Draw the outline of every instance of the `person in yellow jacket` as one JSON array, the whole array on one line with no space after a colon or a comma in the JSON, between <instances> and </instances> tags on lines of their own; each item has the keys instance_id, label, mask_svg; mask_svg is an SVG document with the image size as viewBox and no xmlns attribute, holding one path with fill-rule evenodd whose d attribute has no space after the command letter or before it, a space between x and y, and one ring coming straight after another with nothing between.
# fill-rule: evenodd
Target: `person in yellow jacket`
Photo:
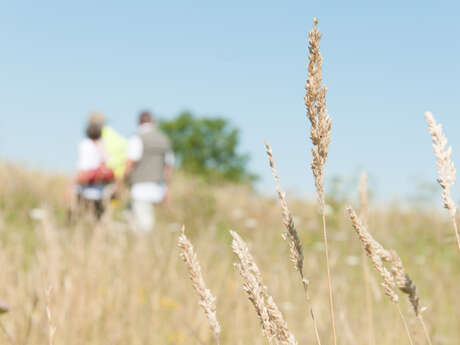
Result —
<instances>
[{"instance_id":1,"label":"person in yellow jacket","mask_svg":"<svg viewBox=\"0 0 460 345\"><path fill-rule=\"evenodd\" d=\"M126 164L126 159L127 139L121 135L111 127L105 123L105 117L102 113L96 112L90 115L89 122L92 123L96 123L102 126L102 140L108 157L106 163L109 168L113 170L116 179L120 179L123 177Z\"/></svg>"},{"instance_id":2,"label":"person in yellow jacket","mask_svg":"<svg viewBox=\"0 0 460 345\"><path fill-rule=\"evenodd\" d=\"M121 181L124 175L126 166L126 153L128 141L114 129L106 124L104 113L94 112L90 114L89 123L98 123L102 128L102 134L101 138L107 155L106 165L113 171L115 178L115 185L108 189L107 190L110 195L110 204L113 208L119 206L119 193L117 181Z\"/></svg>"}]
</instances>

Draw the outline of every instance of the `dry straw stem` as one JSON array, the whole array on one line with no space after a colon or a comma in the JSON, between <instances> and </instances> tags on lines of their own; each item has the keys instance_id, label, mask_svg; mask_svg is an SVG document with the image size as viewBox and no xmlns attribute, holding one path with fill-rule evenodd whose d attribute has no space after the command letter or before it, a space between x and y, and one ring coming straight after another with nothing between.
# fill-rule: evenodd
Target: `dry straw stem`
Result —
<instances>
[{"instance_id":1,"label":"dry straw stem","mask_svg":"<svg viewBox=\"0 0 460 345\"><path fill-rule=\"evenodd\" d=\"M289 331L288 326L272 297L268 295L267 290L263 283L261 274L252 256L249 251L248 246L236 232L230 231L233 238L232 245L233 251L237 256L240 262L235 264L241 276L243 283L243 287L255 309L260 321L263 333L267 338L271 345L296 345L298 344L293 334Z\"/></svg>"},{"instance_id":2,"label":"dry straw stem","mask_svg":"<svg viewBox=\"0 0 460 345\"><path fill-rule=\"evenodd\" d=\"M392 256L393 256L391 269L392 273L395 278L395 283L399 290L406 294L408 298L414 312L417 317L421 315L422 309L420 304L420 300L418 295L416 286L405 271L401 260L399 256L395 251L391 251Z\"/></svg>"},{"instance_id":3,"label":"dry straw stem","mask_svg":"<svg viewBox=\"0 0 460 345\"><path fill-rule=\"evenodd\" d=\"M18 344L16 342L8 331L0 321L0 329L4 335L4 336L10 344L14 345Z\"/></svg>"},{"instance_id":4,"label":"dry straw stem","mask_svg":"<svg viewBox=\"0 0 460 345\"><path fill-rule=\"evenodd\" d=\"M186 265L193 286L199 297L200 301L199 303L203 309L207 317L211 329L216 339L217 345L219 342L220 326L216 316L216 298L212 295L211 291L207 288L201 272L201 269L198 260L191 243L186 236L184 232L184 226L178 240L178 245L180 249L180 255Z\"/></svg>"},{"instance_id":5,"label":"dry straw stem","mask_svg":"<svg viewBox=\"0 0 460 345\"><path fill-rule=\"evenodd\" d=\"M400 309L399 302L399 298L397 294L394 290L396 286L395 280L393 276L386 268L382 262L391 260L391 254L387 251L370 235L365 226L360 220L352 208L348 207L347 209L354 229L356 232L362 244L363 248L383 280L382 285L384 292L396 306L402 321L405 330L408 336L410 344L412 345L413 343L406 321Z\"/></svg>"},{"instance_id":6,"label":"dry straw stem","mask_svg":"<svg viewBox=\"0 0 460 345\"><path fill-rule=\"evenodd\" d=\"M399 303L397 303L396 306L402 322L407 335L409 340L409 343L412 345L414 345L407 322L401 310Z\"/></svg>"},{"instance_id":7,"label":"dry straw stem","mask_svg":"<svg viewBox=\"0 0 460 345\"><path fill-rule=\"evenodd\" d=\"M303 263L304 259L302 245L296 229L292 215L289 210L286 198L286 193L282 190L280 179L274 161L272 149L269 143L265 141L266 150L272 174L276 184L276 188L280 201L282 212L283 223L287 231L283 235L283 240L288 240L290 252L290 258L299 274L302 282L307 302L309 301L308 289L309 283L308 279L305 278L303 271ZM310 308L310 312L312 319L317 342L320 345L321 343L312 306Z\"/></svg>"},{"instance_id":8,"label":"dry straw stem","mask_svg":"<svg viewBox=\"0 0 460 345\"><path fill-rule=\"evenodd\" d=\"M402 262L399 256L395 251L391 251L392 256L393 256L391 269L394 277L395 277L395 282L400 291L407 295L408 299L417 318L421 324L427 342L431 345L432 341L423 318L422 313L425 309L420 303L420 299L417 293L417 288L404 269Z\"/></svg>"},{"instance_id":9,"label":"dry straw stem","mask_svg":"<svg viewBox=\"0 0 460 345\"><path fill-rule=\"evenodd\" d=\"M54 345L55 334L56 332L56 327L53 322L51 308L51 299L52 287L49 287L46 291L46 312L48 323L48 327L49 345Z\"/></svg>"},{"instance_id":10,"label":"dry straw stem","mask_svg":"<svg viewBox=\"0 0 460 345\"><path fill-rule=\"evenodd\" d=\"M376 342L375 337L374 317L373 308L373 303L370 284L371 284L371 278L368 264L365 257L367 255L362 251L361 257L362 265L364 276L365 284L366 306L367 315L368 321L368 332L369 342L371 345L375 345ZM367 225L368 219L368 208L369 210L368 202L367 179L367 174L364 172L362 172L360 178L359 190L360 204L360 217L363 223Z\"/></svg>"},{"instance_id":11,"label":"dry straw stem","mask_svg":"<svg viewBox=\"0 0 460 345\"><path fill-rule=\"evenodd\" d=\"M311 124L310 131L311 139L313 144L312 155L313 153L312 167L318 198L322 212L324 212L324 167L326 163L329 149L331 127L332 123L326 108L326 96L327 88L322 85L322 58L320 52L320 44L321 34L317 28L318 19L314 18L314 26L312 30L309 34L309 52L308 75L306 85L305 103L307 110L307 116Z\"/></svg>"},{"instance_id":12,"label":"dry straw stem","mask_svg":"<svg viewBox=\"0 0 460 345\"><path fill-rule=\"evenodd\" d=\"M392 257L391 253L386 250L371 236L366 227L361 221L351 207L347 208L354 229L356 232L360 240L364 250L370 259L374 267L383 279L382 285L386 295L390 298L392 302L397 303L399 302L399 298L397 294L394 290L396 286L395 280L393 276L383 264L384 261L389 262L391 261Z\"/></svg>"},{"instance_id":13,"label":"dry straw stem","mask_svg":"<svg viewBox=\"0 0 460 345\"><path fill-rule=\"evenodd\" d=\"M16 343L11 335L1 322L0 323L0 329L3 334L10 344L16 344ZM0 301L0 315L7 313L10 309L9 305L4 302Z\"/></svg>"},{"instance_id":14,"label":"dry straw stem","mask_svg":"<svg viewBox=\"0 0 460 345\"><path fill-rule=\"evenodd\" d=\"M391 301L396 304L409 339L412 345L412 340L405 320L400 310L399 303L399 298L395 290L397 288L408 296L409 301L413 309L415 314L422 324L423 330L429 344L431 344L431 340L426 329L421 313L423 309L420 304L420 300L418 296L416 286L405 271L401 260L396 251L389 251L383 248L372 236L368 231L367 228L358 217L353 209L349 206L348 211L352 224L362 244L364 250L381 276L383 280L382 286L386 295L390 297ZM390 272L384 265L384 261L390 264Z\"/></svg>"},{"instance_id":15,"label":"dry straw stem","mask_svg":"<svg viewBox=\"0 0 460 345\"><path fill-rule=\"evenodd\" d=\"M305 291L307 291L309 282L304 276L303 269L303 263L304 259L302 247L297 231L296 232L294 221L291 213L290 213L286 199L286 195L281 186L280 180L273 157L272 149L268 142L265 142L266 150L272 174L276 184L276 188L280 201L282 212L283 223L287 231L283 234L283 238L288 240L290 251L290 258L299 274L300 274Z\"/></svg>"},{"instance_id":16,"label":"dry straw stem","mask_svg":"<svg viewBox=\"0 0 460 345\"><path fill-rule=\"evenodd\" d=\"M451 196L451 188L456 179L456 169L451 157L452 151L452 147L447 147L448 142L443 132L441 124L437 124L431 112L426 112L425 116L428 126L429 131L432 137L432 144L435 156L437 160L438 182L442 189L442 200L445 208L448 210L452 220L456 237L458 249L460 250L460 238L456 221L456 212L457 208L455 203Z\"/></svg>"},{"instance_id":17,"label":"dry straw stem","mask_svg":"<svg viewBox=\"0 0 460 345\"><path fill-rule=\"evenodd\" d=\"M306 89L305 102L307 110L307 116L311 124L310 130L310 134L313 145L312 152L312 170L319 203L322 216L323 232L328 283L331 324L333 333L334 345L337 344L334 309L332 285L329 262L327 233L326 229L325 208L324 175L324 167L326 163L329 149L331 127L332 123L326 108L326 96L327 88L322 85L322 58L320 52L320 44L321 34L317 28L318 20L314 17L314 25L312 30L309 34L309 52L308 75L305 88Z\"/></svg>"}]
</instances>

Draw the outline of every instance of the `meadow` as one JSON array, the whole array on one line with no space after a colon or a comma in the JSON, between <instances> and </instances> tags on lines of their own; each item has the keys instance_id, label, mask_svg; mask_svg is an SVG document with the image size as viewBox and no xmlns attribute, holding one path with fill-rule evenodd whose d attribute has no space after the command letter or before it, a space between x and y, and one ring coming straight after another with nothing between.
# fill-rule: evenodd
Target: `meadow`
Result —
<instances>
[{"instance_id":1,"label":"meadow","mask_svg":"<svg viewBox=\"0 0 460 345\"><path fill-rule=\"evenodd\" d=\"M444 206L449 212L433 208L400 207L397 203L377 206L369 200L364 174L355 194L344 199L329 191L325 169L329 148L331 121L326 109L326 89L322 84L319 42L321 37L316 22L310 34L308 75L305 101L312 142L312 168L317 195L315 200L298 200L284 193L271 148L267 143L267 169L272 169L277 197L261 196L248 185L231 183L210 184L205 179L179 172L174 176L169 204L157 209L157 224L153 233L141 234L132 232L124 210L126 201L109 209L99 222L87 215L68 219L69 178L3 163L0 167L0 340L2 344L213 344L354 344L457 344L460 333L460 305L458 284L460 243L456 237L456 206L450 195L450 189L455 180L455 171L446 139L430 114L426 114L436 158Z\"/></svg>"},{"instance_id":2,"label":"meadow","mask_svg":"<svg viewBox=\"0 0 460 345\"><path fill-rule=\"evenodd\" d=\"M67 178L43 174L8 165L2 165L0 176L0 267L1 271L0 300L8 303L10 311L0 316L0 340L6 344L43 344L49 342L49 327L56 327L53 344L214 344L214 338L187 276L187 270L179 256L177 241L183 223L198 256L206 283L217 299L217 316L222 328L221 344L266 344L257 317L241 286L241 280L233 264L237 260L232 252L229 228L237 231L248 243L270 293L278 305L299 344L315 344L315 336L301 284L289 258L289 246L280 236L284 232L278 199L259 196L246 186L232 185L210 186L198 178L178 174L174 180L170 206L158 209L159 222L154 233L143 236L134 235L116 214L97 223L90 219L82 219L72 224L67 223L65 205ZM427 307L424 317L434 344L455 344L460 332L458 288L459 259L449 218L435 210L422 212L403 210L395 206L381 209L370 206L368 228L383 245L398 252L418 289L422 305ZM343 204L331 201L328 209L329 255L335 299L337 336L341 344L369 344L373 333L376 344L406 344L407 339L395 308L383 293L378 275L372 269L366 282L361 247ZM324 269L324 247L321 235L321 220L316 203L290 199L290 206L304 250L304 272L310 282L309 291L323 345L330 343L327 281ZM416 344L424 343L423 334L409 304L401 298L401 306ZM46 211L37 218L31 210L38 207ZM371 310L366 303L366 295L370 292ZM359 208L357 193L353 203Z\"/></svg>"}]
</instances>

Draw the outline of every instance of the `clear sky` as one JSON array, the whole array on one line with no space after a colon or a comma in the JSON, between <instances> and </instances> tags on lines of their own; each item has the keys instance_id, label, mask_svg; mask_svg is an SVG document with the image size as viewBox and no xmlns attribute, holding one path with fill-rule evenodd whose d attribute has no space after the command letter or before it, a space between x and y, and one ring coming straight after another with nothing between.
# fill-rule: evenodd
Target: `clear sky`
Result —
<instances>
[{"instance_id":1,"label":"clear sky","mask_svg":"<svg viewBox=\"0 0 460 345\"><path fill-rule=\"evenodd\" d=\"M459 110L460 81L460 6L458 2L430 1L362 1L199 1L44 1L1 1L0 6L0 157L49 170L72 171L85 119L90 110L103 110L109 118L111 125L126 135L134 133L136 112L147 107L161 117L173 117L186 108L198 115L227 117L242 130L242 150L251 153L251 169L262 177L261 190L274 190L265 155L263 142L266 138L272 145L283 183L288 189L301 193L312 193L313 183L309 164L311 157L303 100L306 73L307 33L312 28L312 17L317 16L323 34L322 49L328 108L333 121L332 139L326 176L356 176L363 168L368 171L378 194L385 197L409 193L417 180L435 180L435 163L423 114L429 108L443 125L454 150L453 160L460 162Z\"/></svg>"}]
</instances>

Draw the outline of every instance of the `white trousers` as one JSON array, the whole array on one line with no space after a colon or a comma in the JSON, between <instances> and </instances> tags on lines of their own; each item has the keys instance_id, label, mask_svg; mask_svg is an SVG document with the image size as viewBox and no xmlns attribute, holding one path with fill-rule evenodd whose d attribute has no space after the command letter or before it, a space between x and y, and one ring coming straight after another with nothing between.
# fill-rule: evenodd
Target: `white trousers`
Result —
<instances>
[{"instance_id":1,"label":"white trousers","mask_svg":"<svg viewBox=\"0 0 460 345\"><path fill-rule=\"evenodd\" d=\"M132 200L132 206L134 217L136 227L138 231L143 232L148 232L153 230L155 223L154 205L151 201Z\"/></svg>"}]
</instances>

